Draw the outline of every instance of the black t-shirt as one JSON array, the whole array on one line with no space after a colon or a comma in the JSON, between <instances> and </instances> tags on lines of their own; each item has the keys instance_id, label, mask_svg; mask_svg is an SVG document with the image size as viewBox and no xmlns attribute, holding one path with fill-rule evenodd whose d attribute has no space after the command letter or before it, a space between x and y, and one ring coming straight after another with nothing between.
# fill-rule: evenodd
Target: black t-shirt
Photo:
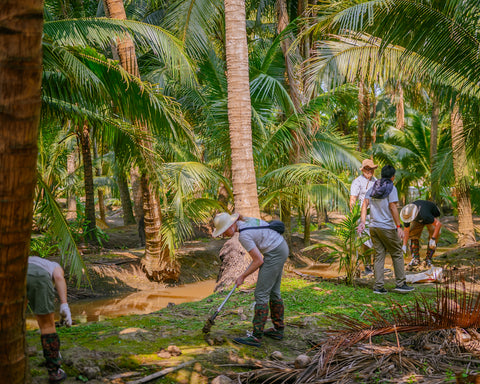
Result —
<instances>
[{"instance_id":1,"label":"black t-shirt","mask_svg":"<svg viewBox=\"0 0 480 384\"><path fill-rule=\"evenodd\" d=\"M424 225L433 223L435 218L440 217L440 212L437 206L433 202L422 200L418 200L413 202L419 209L419 211L414 221ZM409 227L411 223L405 223L405 227Z\"/></svg>"}]
</instances>

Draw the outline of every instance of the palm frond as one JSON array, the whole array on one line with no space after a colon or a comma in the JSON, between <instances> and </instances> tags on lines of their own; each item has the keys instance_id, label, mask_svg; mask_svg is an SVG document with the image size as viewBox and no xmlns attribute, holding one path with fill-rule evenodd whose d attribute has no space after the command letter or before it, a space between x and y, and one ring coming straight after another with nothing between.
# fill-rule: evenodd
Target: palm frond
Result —
<instances>
[{"instance_id":1,"label":"palm frond","mask_svg":"<svg viewBox=\"0 0 480 384\"><path fill-rule=\"evenodd\" d=\"M45 208L44 213L49 216L50 226L50 230L53 237L57 239L62 261L64 268L67 264L70 266L69 271L70 276L76 276L77 286L80 286L82 279L85 278L89 281L87 270L76 244L67 222L49 188L39 175L37 181L45 200Z\"/></svg>"},{"instance_id":2,"label":"palm frond","mask_svg":"<svg viewBox=\"0 0 480 384\"><path fill-rule=\"evenodd\" d=\"M159 27L137 21L127 20L121 20L102 18L88 18L86 19L76 19L51 21L44 24L44 34L59 45L68 46L79 46L83 47L96 46L108 51L112 42L117 38L122 38L127 33L132 37L137 44L145 49L151 49L157 56L161 57L164 64L172 73L176 73L181 82L193 82L194 76L191 63L185 53L182 42L176 38L169 32Z\"/></svg>"}]
</instances>

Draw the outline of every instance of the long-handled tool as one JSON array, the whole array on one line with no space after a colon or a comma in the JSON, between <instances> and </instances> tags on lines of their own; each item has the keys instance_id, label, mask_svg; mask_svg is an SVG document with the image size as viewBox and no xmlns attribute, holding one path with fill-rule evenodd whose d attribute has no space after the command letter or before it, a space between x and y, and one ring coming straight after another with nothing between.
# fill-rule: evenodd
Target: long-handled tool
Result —
<instances>
[{"instance_id":1,"label":"long-handled tool","mask_svg":"<svg viewBox=\"0 0 480 384\"><path fill-rule=\"evenodd\" d=\"M211 328L214 324L215 319L226 303L237 287L236 283L231 291L228 294L224 300L214 313L210 317L206 322L202 330L203 333L207 334L210 332Z\"/></svg>"}]
</instances>

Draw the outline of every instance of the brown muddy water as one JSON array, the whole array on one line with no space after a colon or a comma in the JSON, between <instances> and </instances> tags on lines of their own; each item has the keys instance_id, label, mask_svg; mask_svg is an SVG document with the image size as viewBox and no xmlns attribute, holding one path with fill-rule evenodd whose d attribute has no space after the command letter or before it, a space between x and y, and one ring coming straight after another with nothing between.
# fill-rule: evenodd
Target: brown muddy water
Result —
<instances>
[{"instance_id":1,"label":"brown muddy water","mask_svg":"<svg viewBox=\"0 0 480 384\"><path fill-rule=\"evenodd\" d=\"M169 303L177 304L198 301L214 293L215 281L214 279L175 287L141 291L120 296L113 298L92 300L92 299L81 300L69 304L71 311L74 323L84 323L108 319L125 315L146 314L157 311L168 306ZM33 315L27 314L27 330L39 328ZM58 309L56 315L56 321L58 316Z\"/></svg>"}]
</instances>

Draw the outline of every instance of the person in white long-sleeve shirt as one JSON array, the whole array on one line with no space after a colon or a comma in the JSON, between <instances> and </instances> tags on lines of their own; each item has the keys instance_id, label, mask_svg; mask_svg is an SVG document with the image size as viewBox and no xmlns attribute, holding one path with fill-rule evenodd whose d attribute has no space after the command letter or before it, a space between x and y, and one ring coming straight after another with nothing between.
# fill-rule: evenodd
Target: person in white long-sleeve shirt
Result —
<instances>
[{"instance_id":1,"label":"person in white long-sleeve shirt","mask_svg":"<svg viewBox=\"0 0 480 384\"><path fill-rule=\"evenodd\" d=\"M377 180L374 175L375 170L378 166L370 159L363 160L361 170L362 174L352 181L350 192L349 206L351 211L357 203L361 208L367 192L372 187L374 182ZM369 238L363 245L363 261L365 269L364 274L369 275L373 274L373 269L371 257L372 249L373 245L371 239ZM367 215L365 232L370 238L370 234L368 227L369 221L369 215Z\"/></svg>"},{"instance_id":2,"label":"person in white long-sleeve shirt","mask_svg":"<svg viewBox=\"0 0 480 384\"><path fill-rule=\"evenodd\" d=\"M57 383L62 381L67 377L65 372L61 369L60 342L55 325L55 294L54 290L56 289L60 300L60 315L67 326L72 326L72 321L71 314L67 300L67 285L64 276L63 268L59 264L37 256L29 256L28 261L27 284L27 292L28 304L32 311L35 315L40 329L42 346L43 351L49 376L49 383Z\"/></svg>"}]
</instances>

